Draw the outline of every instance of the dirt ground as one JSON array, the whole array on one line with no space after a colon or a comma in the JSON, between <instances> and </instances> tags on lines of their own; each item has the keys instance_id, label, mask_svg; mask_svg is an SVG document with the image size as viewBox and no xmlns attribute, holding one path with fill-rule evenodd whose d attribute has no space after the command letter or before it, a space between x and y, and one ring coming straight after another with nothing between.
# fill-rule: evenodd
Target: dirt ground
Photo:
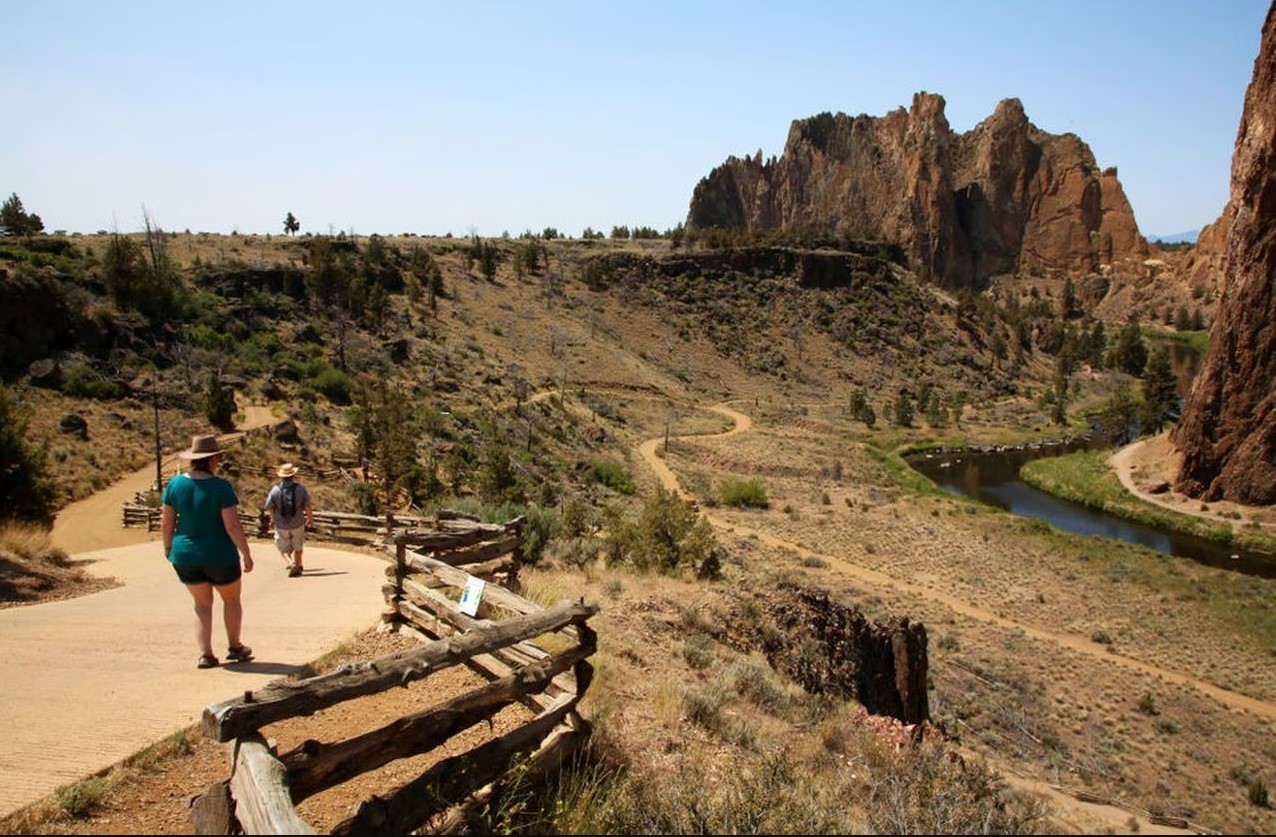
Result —
<instances>
[{"instance_id":1,"label":"dirt ground","mask_svg":"<svg viewBox=\"0 0 1276 837\"><path fill-rule=\"evenodd\" d=\"M635 758L675 764L669 742L686 734L661 708L681 665L677 626L690 610L708 617L731 606L739 586L788 579L839 590L877 619L906 614L928 625L933 689L930 708L963 751L990 760L1011 784L1049 797L1059 820L1078 833L1186 833L1205 830L1272 832L1276 816L1245 801L1245 783L1257 776L1271 782L1276 741L1276 672L1269 663L1273 650L1220 623L1196 587L1218 583L1270 598L1271 584L1229 577L1181 561L1165 562L1186 587L1164 588L1143 580L1146 559L1134 549L1100 553L1079 540L1047 536L1018 518L981 511L954 500L902 495L887 470L816 419L792 423L756 422L737 411L717 406L713 428L726 416L737 422L728 432L685 439L666 452L660 438L639 443L643 479L682 489L731 476L763 478L771 501L768 510L703 509L731 556L725 584L708 586L615 573L547 567L528 572L528 584L554 595L604 603L598 620L600 677L589 697L593 708L621 706L622 729ZM185 833L191 828L184 802L227 773L225 749L190 731L171 747L175 755L126 768L119 786L90 818L70 820L47 802L37 828L47 833ZM285 750L304 738L347 735L416 705L417 690L408 688L385 698L276 726L267 731ZM1172 467L1162 440L1119 451L1112 465L1137 494L1188 513L1220 515L1233 510L1216 503L1207 511L1146 490ZM303 802L300 812L323 833L373 789L420 772L421 764L404 764ZM353 640L345 653L361 660L390 651L407 638L368 633ZM429 679L431 701L466 684ZM19 831L23 820L8 819L0 830ZM1239 510L1257 521L1267 510Z\"/></svg>"},{"instance_id":2,"label":"dirt ground","mask_svg":"<svg viewBox=\"0 0 1276 837\"><path fill-rule=\"evenodd\" d=\"M1139 440L1115 452L1107 461L1126 489L1143 500L1180 513L1241 526L1251 524L1270 529L1276 528L1276 510L1268 506L1249 506L1229 501L1218 501L1205 504L1198 500L1170 490L1182 461L1182 454L1173 449L1168 430L1156 436Z\"/></svg>"}]
</instances>

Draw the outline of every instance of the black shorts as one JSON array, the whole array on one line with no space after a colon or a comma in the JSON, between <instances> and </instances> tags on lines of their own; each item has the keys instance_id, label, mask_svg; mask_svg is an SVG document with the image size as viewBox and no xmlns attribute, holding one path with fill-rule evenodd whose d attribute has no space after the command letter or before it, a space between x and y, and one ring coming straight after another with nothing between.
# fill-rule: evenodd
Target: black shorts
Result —
<instances>
[{"instance_id":1,"label":"black shorts","mask_svg":"<svg viewBox=\"0 0 1276 837\"><path fill-rule=\"evenodd\" d=\"M186 585L211 584L215 586L223 586L231 584L239 580L242 575L241 566L237 563L233 565L173 565L178 577Z\"/></svg>"}]
</instances>

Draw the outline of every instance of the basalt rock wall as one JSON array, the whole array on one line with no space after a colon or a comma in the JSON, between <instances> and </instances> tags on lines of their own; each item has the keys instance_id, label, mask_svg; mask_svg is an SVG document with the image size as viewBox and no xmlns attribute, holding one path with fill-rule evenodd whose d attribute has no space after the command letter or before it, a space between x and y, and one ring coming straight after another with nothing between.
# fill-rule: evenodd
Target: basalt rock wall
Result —
<instances>
[{"instance_id":1,"label":"basalt rock wall","mask_svg":"<svg viewBox=\"0 0 1276 837\"><path fill-rule=\"evenodd\" d=\"M1247 94L1233 158L1229 202L1213 233L1226 235L1221 259L1225 285L1208 350L1172 438L1184 457L1174 488L1207 500L1225 499L1248 504L1276 503L1276 241L1276 4L1272 4L1264 24L1260 48Z\"/></svg>"},{"instance_id":2,"label":"basalt rock wall","mask_svg":"<svg viewBox=\"0 0 1276 837\"><path fill-rule=\"evenodd\" d=\"M856 609L833 600L825 591L784 583L761 596L760 619L725 620L720 639L744 650L760 648L772 666L813 694L825 694L860 701L871 714L893 717L907 725L930 720L926 683L928 666L926 629L922 623L900 616L881 623L870 620Z\"/></svg>"},{"instance_id":3,"label":"basalt rock wall","mask_svg":"<svg viewBox=\"0 0 1276 837\"><path fill-rule=\"evenodd\" d=\"M879 118L826 113L792 123L783 155L763 162L760 152L752 158L728 158L695 187L687 220L688 228L817 229L900 244L912 268L954 285L977 286L993 275L1059 271L1077 275L1094 272L1118 259L1146 259L1148 252L1114 168L1100 170L1089 147L1073 134L1049 135L1030 124L1018 99L1003 99L992 115L969 132L959 135L949 129L942 96L919 92L908 110L900 108Z\"/></svg>"}]
</instances>

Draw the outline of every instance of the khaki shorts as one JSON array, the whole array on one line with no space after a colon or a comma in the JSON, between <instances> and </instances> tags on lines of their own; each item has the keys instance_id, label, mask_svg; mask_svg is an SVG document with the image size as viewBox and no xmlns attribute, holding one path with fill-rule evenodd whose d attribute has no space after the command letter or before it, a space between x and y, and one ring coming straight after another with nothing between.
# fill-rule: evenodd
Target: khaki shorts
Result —
<instances>
[{"instance_id":1,"label":"khaki shorts","mask_svg":"<svg viewBox=\"0 0 1276 837\"><path fill-rule=\"evenodd\" d=\"M305 539L305 526L292 529L276 529L274 539L277 547L281 554L293 553L303 550Z\"/></svg>"}]
</instances>

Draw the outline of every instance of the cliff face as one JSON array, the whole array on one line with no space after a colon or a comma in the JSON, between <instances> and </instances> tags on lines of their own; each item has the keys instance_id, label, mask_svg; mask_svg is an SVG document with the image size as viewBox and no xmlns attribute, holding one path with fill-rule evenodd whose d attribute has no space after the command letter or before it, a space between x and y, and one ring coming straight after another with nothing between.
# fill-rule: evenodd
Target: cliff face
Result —
<instances>
[{"instance_id":1,"label":"cliff face","mask_svg":"<svg viewBox=\"0 0 1276 837\"><path fill-rule=\"evenodd\" d=\"M1217 226L1226 237L1222 256L1223 296L1211 335L1211 343L1172 439L1185 458L1174 487L1179 490L1209 500L1226 499L1249 504L1276 503L1276 292L1276 82L1276 7L1274 3L1265 20L1259 53L1247 93L1233 159L1229 202Z\"/></svg>"},{"instance_id":2,"label":"cliff face","mask_svg":"<svg viewBox=\"0 0 1276 837\"><path fill-rule=\"evenodd\" d=\"M692 197L687 226L759 229L816 227L902 245L912 267L953 284L972 284L994 274L1052 272L1089 273L1116 259L1147 257L1148 251L1113 168L1100 172L1088 147L1075 136L1045 134L1029 122L1018 99L1003 100L990 117L966 134L953 134L946 120L943 97L923 92L915 95L910 110L900 108L880 118L827 113L792 123L784 153L774 160L730 158L701 181Z\"/></svg>"},{"instance_id":3,"label":"cliff face","mask_svg":"<svg viewBox=\"0 0 1276 837\"><path fill-rule=\"evenodd\" d=\"M725 618L717 630L718 640L742 650L761 650L773 668L797 682L810 694L825 694L858 701L873 715L889 716L909 725L929 721L927 682L928 642L925 625L904 615L882 623L867 619L858 609L839 603L826 591L783 582L760 597L758 615L748 619Z\"/></svg>"}]
</instances>

